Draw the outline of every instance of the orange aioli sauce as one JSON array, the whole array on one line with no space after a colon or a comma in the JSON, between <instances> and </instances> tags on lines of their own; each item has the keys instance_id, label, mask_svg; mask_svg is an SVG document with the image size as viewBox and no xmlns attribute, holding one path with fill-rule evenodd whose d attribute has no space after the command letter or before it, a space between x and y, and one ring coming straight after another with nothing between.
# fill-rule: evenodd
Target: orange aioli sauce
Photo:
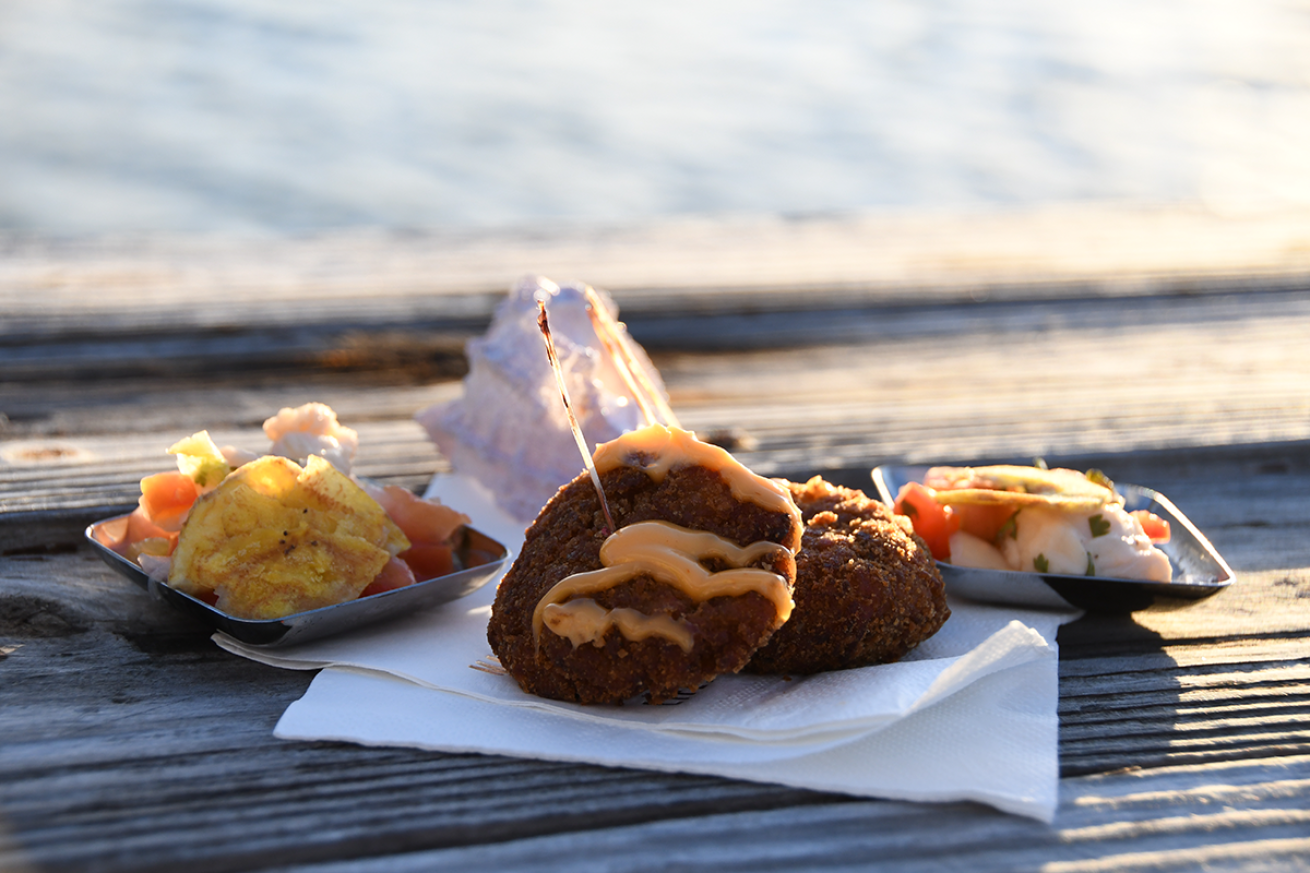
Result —
<instances>
[{"instance_id":1,"label":"orange aioli sauce","mask_svg":"<svg viewBox=\"0 0 1310 873\"><path fill-rule=\"evenodd\" d=\"M598 641L609 626L592 612L564 618L555 608L574 597L583 597L607 590L638 575L648 575L674 587L698 603L720 596L739 596L753 590L773 602L781 622L789 618L793 605L786 578L772 571L750 566L764 556L783 555L794 571L794 556L788 548L772 542L758 542L744 548L710 532L688 530L664 521L646 521L624 527L609 537L601 547L602 569L574 574L558 582L538 603L533 616L534 638L538 638L544 623L555 632L575 640ZM729 570L709 572L699 561L714 557L729 564ZM545 621L548 613L558 616L558 621Z\"/></svg>"},{"instance_id":2,"label":"orange aioli sauce","mask_svg":"<svg viewBox=\"0 0 1310 873\"><path fill-rule=\"evenodd\" d=\"M623 466L640 469L658 484L674 467L701 466L718 472L728 484L732 494L740 501L752 503L765 509L790 515L794 521L794 541L783 543L794 553L799 550L803 525L800 511L783 485L754 473L743 465L724 449L698 440L688 431L655 424L625 434L597 447L592 460L599 474Z\"/></svg>"},{"instance_id":3,"label":"orange aioli sauce","mask_svg":"<svg viewBox=\"0 0 1310 873\"><path fill-rule=\"evenodd\" d=\"M688 652L694 643L688 623L665 616L647 616L630 609L606 610L587 596L611 588L638 575L648 575L674 587L698 603L720 596L738 596L754 590L774 603L780 624L790 616L793 605L786 577L751 565L766 557L784 555L793 577L802 528L800 512L782 485L754 474L722 448L697 441L690 432L653 424L598 447L593 460L600 474L624 465L640 469L658 483L675 467L704 466L721 474L736 498L794 518L793 533L784 544L762 541L743 547L713 533L686 529L664 521L645 521L623 527L607 538L600 551L602 569L574 574L558 582L539 602L533 614L534 639L539 640L543 625L577 645L589 642L598 645L610 627L617 627L629 641L658 636L671 640ZM712 558L728 564L729 569L711 573L700 561Z\"/></svg>"},{"instance_id":4,"label":"orange aioli sauce","mask_svg":"<svg viewBox=\"0 0 1310 873\"><path fill-rule=\"evenodd\" d=\"M579 598L563 603L548 604L543 612L544 624L558 635L569 638L575 648L587 642L600 646L604 635L610 627L617 627L627 640L638 641L654 636L660 636L677 644L688 653L694 646L693 632L687 622L665 615L649 616L630 608L606 609L589 598Z\"/></svg>"}]
</instances>

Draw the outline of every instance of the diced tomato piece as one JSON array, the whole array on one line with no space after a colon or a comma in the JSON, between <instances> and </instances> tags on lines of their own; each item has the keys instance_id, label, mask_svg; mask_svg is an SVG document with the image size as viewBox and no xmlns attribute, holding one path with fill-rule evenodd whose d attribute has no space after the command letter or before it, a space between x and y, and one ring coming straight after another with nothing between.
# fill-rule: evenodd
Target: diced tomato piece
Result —
<instances>
[{"instance_id":1,"label":"diced tomato piece","mask_svg":"<svg viewBox=\"0 0 1310 873\"><path fill-rule=\"evenodd\" d=\"M469 523L468 516L448 506L433 501L425 500L399 486L389 485L384 488L370 487L366 489L382 507L413 544L435 545L445 543L460 526Z\"/></svg>"},{"instance_id":2,"label":"diced tomato piece","mask_svg":"<svg viewBox=\"0 0 1310 873\"><path fill-rule=\"evenodd\" d=\"M937 503L932 490L918 483L911 482L902 487L894 503L894 511L909 517L916 533L925 541L936 560L950 561L950 536L960 529L960 519L951 508Z\"/></svg>"},{"instance_id":3,"label":"diced tomato piece","mask_svg":"<svg viewBox=\"0 0 1310 873\"><path fill-rule=\"evenodd\" d=\"M443 544L439 545L418 544L403 552L399 556L412 570L417 580L425 580L448 574L454 571L454 560L451 546Z\"/></svg>"},{"instance_id":4,"label":"diced tomato piece","mask_svg":"<svg viewBox=\"0 0 1310 873\"><path fill-rule=\"evenodd\" d=\"M1150 538L1153 543L1164 543L1169 541L1171 536L1171 529L1169 521L1157 515L1146 510L1138 510L1130 513L1141 525L1145 534Z\"/></svg>"},{"instance_id":5,"label":"diced tomato piece","mask_svg":"<svg viewBox=\"0 0 1310 873\"><path fill-rule=\"evenodd\" d=\"M191 478L180 472L172 471L149 476L141 480L140 508L148 519L163 530L175 532L180 529L185 518L198 496L197 488Z\"/></svg>"},{"instance_id":6,"label":"diced tomato piece","mask_svg":"<svg viewBox=\"0 0 1310 873\"><path fill-rule=\"evenodd\" d=\"M122 516L95 526L95 537L98 542L111 549L118 551L120 546L126 539L128 531L129 516Z\"/></svg>"},{"instance_id":7,"label":"diced tomato piece","mask_svg":"<svg viewBox=\"0 0 1310 873\"><path fill-rule=\"evenodd\" d=\"M1014 507L1002 505L962 504L951 507L959 519L959 529L971 534L990 543L994 543L1003 527L1015 513Z\"/></svg>"},{"instance_id":8,"label":"diced tomato piece","mask_svg":"<svg viewBox=\"0 0 1310 873\"><path fill-rule=\"evenodd\" d=\"M116 552L134 561L143 549L138 545L148 540L152 542L152 553L170 554L177 541L178 535L177 531L167 531L151 521L142 508L139 507L126 517L122 537L109 546ZM161 540L168 541L171 547L163 553L157 543Z\"/></svg>"},{"instance_id":9,"label":"diced tomato piece","mask_svg":"<svg viewBox=\"0 0 1310 873\"><path fill-rule=\"evenodd\" d=\"M416 583L415 575L405 562L393 557L383 568L377 577L359 594L360 598L404 587Z\"/></svg>"}]
</instances>

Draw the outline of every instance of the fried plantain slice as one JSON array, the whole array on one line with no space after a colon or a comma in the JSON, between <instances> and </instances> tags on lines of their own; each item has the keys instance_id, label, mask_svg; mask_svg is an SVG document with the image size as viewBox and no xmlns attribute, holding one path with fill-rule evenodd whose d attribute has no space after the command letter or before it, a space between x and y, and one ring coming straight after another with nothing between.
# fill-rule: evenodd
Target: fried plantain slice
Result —
<instances>
[{"instance_id":1,"label":"fried plantain slice","mask_svg":"<svg viewBox=\"0 0 1310 873\"><path fill-rule=\"evenodd\" d=\"M218 609L242 619L271 619L356 598L395 555L409 547L409 541L376 501L321 457L310 455L304 468L285 458L267 455L238 469L214 490L198 499L181 531L169 574L170 586L196 597L214 598Z\"/></svg>"},{"instance_id":2,"label":"fried plantain slice","mask_svg":"<svg viewBox=\"0 0 1310 873\"><path fill-rule=\"evenodd\" d=\"M1087 511L1111 503L1122 503L1122 498L1111 488L1093 481L1081 472L1062 468L1046 470L1016 465L996 465L977 467L933 467L924 475L924 485L935 490L934 499L942 505L1003 505L1018 508L1029 506L1044 506L1066 511Z\"/></svg>"}]
</instances>

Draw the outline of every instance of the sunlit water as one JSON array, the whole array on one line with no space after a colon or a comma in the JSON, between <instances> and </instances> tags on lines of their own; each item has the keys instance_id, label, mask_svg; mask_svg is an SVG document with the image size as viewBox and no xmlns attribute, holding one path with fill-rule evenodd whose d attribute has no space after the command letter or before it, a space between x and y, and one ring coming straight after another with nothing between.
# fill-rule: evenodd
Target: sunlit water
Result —
<instances>
[{"instance_id":1,"label":"sunlit water","mask_svg":"<svg viewBox=\"0 0 1310 873\"><path fill-rule=\"evenodd\" d=\"M1223 210L1310 203L1310 4L1268 0L1116 0L1082 3L1041 0L892 0L888 2L667 2L630 4L558 0L482 3L358 0L3 0L0 4L0 228L40 231L299 229L361 225L407 227L636 219L677 214L967 208L1093 199L1141 202L1203 201Z\"/></svg>"}]
</instances>

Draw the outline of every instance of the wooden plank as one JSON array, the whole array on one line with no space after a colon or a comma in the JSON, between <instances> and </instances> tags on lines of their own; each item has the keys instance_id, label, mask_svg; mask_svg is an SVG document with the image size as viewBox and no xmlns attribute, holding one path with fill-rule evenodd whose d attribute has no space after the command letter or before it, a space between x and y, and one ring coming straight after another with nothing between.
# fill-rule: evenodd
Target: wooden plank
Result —
<instances>
[{"instance_id":1,"label":"wooden plank","mask_svg":"<svg viewBox=\"0 0 1310 873\"><path fill-rule=\"evenodd\" d=\"M495 758L273 741L271 722L308 680L308 674L278 671L220 653L197 635L141 634L142 626L171 619L166 613L131 616L110 635L103 621L80 633L31 637L0 665L10 680L0 690L0 727L7 739L0 751L0 804L28 859L46 869L163 870L184 863L199 870L326 863L331 859L375 857L364 869L416 869L417 865L516 869L538 852L556 862L554 840L587 841L589 857L610 867L671 860L666 851L652 853L656 833L676 849L672 858L703 864L718 860L713 845L729 848L741 870L791 865L842 867L860 857L927 867L965 858L986 866L1025 866L1028 857L1074 864L1120 854L1143 855L1130 862L1167 870L1203 859L1303 850L1304 827L1310 756L1282 752L1256 767L1225 760L1194 767L1164 766L1091 780L1067 779L1056 829L969 805L922 806L856 800L699 777L638 773ZM1113 720L1088 705L1089 721L1062 712L1062 755L1080 730L1111 739L1149 725L1135 711ZM1120 748L1112 770L1170 762ZM1155 733L1169 734L1167 711ZM1116 676L1105 676L1100 684L1116 690ZM60 555L44 564L74 560ZM1262 685L1258 669L1249 684Z\"/></svg>"},{"instance_id":2,"label":"wooden plank","mask_svg":"<svg viewBox=\"0 0 1310 873\"><path fill-rule=\"evenodd\" d=\"M525 271L584 281L613 290L635 310L696 311L696 304L713 311L729 305L742 311L797 310L875 300L908 302L1027 298L1055 293L1129 295L1171 292L1201 293L1234 283L1285 286L1310 276L1310 211L1223 217L1198 208L1127 209L1113 206L1083 205L982 214L912 214L662 220L624 226L567 225L505 230L452 230L417 233L352 232L301 237L127 237L54 240L10 234L0 238L0 308L22 321L15 333L58 332L63 324L96 325L102 312L123 327L307 324L353 312L360 322L421 320L432 312L486 315L493 299Z\"/></svg>"},{"instance_id":3,"label":"wooden plank","mask_svg":"<svg viewBox=\"0 0 1310 873\"><path fill-rule=\"evenodd\" d=\"M964 333L947 338L962 322L958 309L924 310L902 325L872 329L866 342L794 345L748 352L657 352L655 357L685 425L705 432L731 424L756 439L758 448L740 453L744 462L769 475L864 469L883 462L1059 457L1106 453L1121 458L1132 451L1310 440L1310 359L1289 352L1310 329L1310 294L1250 294L1238 303L1221 296L1196 300L1050 301L1036 323L1004 308L977 314ZM47 530L74 530L98 512L134 501L134 482L159 464L161 449L178 436L200 427L246 434L275 409L317 398L333 404L348 423L389 425L385 452L369 470L409 476L412 485L443 465L410 417L420 408L458 396L456 382L418 380L405 369L368 374L249 378L242 372L104 383L76 380L0 383L0 436L0 509L9 513L49 511ZM1149 469L1137 481L1166 489ZM1247 531L1269 540L1278 528ZM863 471L852 485L868 487Z\"/></svg>"},{"instance_id":4,"label":"wooden plank","mask_svg":"<svg viewBox=\"0 0 1310 873\"><path fill-rule=\"evenodd\" d=\"M1280 781L1265 783L1266 767L1245 765L1177 768L1168 774L1173 788L1155 791L1160 772L1064 781L1060 821L1053 829L1030 821L993 816L968 805L929 806L893 803L857 802L761 812L743 812L607 829L586 834L583 852L577 834L559 834L482 846L402 854L386 858L351 862L350 869L381 873L427 870L555 870L562 857L581 871L658 871L688 866L729 871L788 870L1087 870L1299 869L1309 849L1310 768L1302 756L1282 763ZM346 869L346 864L322 863L287 867L300 873ZM1176 814L1160 815L1164 805Z\"/></svg>"},{"instance_id":5,"label":"wooden plank","mask_svg":"<svg viewBox=\"0 0 1310 873\"><path fill-rule=\"evenodd\" d=\"M8 740L0 761L0 806L31 858L45 869L164 869L183 862L203 871L377 854L395 855L421 847L466 845L559 834L591 840L596 830L669 823L693 837L710 817L733 810L779 811L811 820L814 841L840 839L853 814L866 822L871 838L884 843L926 814L983 831L952 847L952 852L1011 852L1016 837L1042 832L1040 825L969 806L926 807L874 803L700 777L637 773L477 756L446 756L407 750L360 749L332 744L280 743L270 739L271 723L309 678L306 674L273 670L191 644L167 651L91 632L74 653L52 638L30 641L4 664L41 689L24 695L18 708L11 690L1 717ZM1129 802L1093 794L1103 806L1100 817L1083 814L1089 797L1065 798L1057 826L1063 833L1136 821L1144 832L1216 804L1252 816L1274 799L1303 808L1305 787L1287 793L1287 769L1306 774L1305 757L1283 755L1234 783L1232 762L1191 769L1175 767L1133 775L1134 794L1168 795L1170 802ZM1260 824L1233 815L1231 841L1263 839ZM1190 803L1177 800L1193 789L1179 782L1179 772L1206 777ZM817 848L791 832L785 844L809 853ZM1050 859L1071 857L1070 848L1043 843ZM896 825L885 822L887 808L911 818ZM1193 846L1200 826L1184 829L1182 844ZM1083 835L1102 854L1114 845ZM86 670L94 662L115 664L114 670ZM844 854L836 847L822 855L831 863ZM1120 755L1117 767L1134 766L1132 755ZM1109 835L1141 848L1131 834ZM1107 735L1133 722L1126 720L1106 728ZM816 803L822 815L805 812Z\"/></svg>"},{"instance_id":6,"label":"wooden plank","mask_svg":"<svg viewBox=\"0 0 1310 873\"><path fill-rule=\"evenodd\" d=\"M353 856L379 865L518 863L537 839L599 840L607 864L643 857L649 833L674 833L690 859L713 855L704 833L735 840L742 864L768 867L775 851L792 862L840 867L854 861L856 820L876 857L930 865L968 856L1019 863L1030 855L1072 864L1115 853L1140 853L1147 869L1259 851L1282 852L1304 806L1304 789L1285 786L1286 767L1302 773L1310 746L1307 614L1298 589L1279 584L1284 570L1245 572L1243 561L1260 559L1259 550L1236 547L1234 563L1242 577L1240 596L1254 609L1250 623L1224 623L1226 594L1183 609L1142 611L1130 617L1090 616L1062 630L1061 759L1067 776L1135 769L1127 795L1079 794L1064 803L1051 843L1039 826L967 805L928 807L875 803L733 782L483 758L272 741L275 717L304 689L309 674L274 670L220 653L198 629L109 572L85 551L0 558L0 634L21 647L0 662L0 786L0 807L28 856L44 868L168 869L182 863L200 870L234 869L256 863L307 867ZM1203 509L1234 524L1278 487L1238 495L1238 507L1227 509L1229 473L1250 462L1242 456L1183 475L1190 464L1177 458L1162 470ZM779 817L809 821L808 839L793 831L757 850L719 820L730 809L741 827L767 827ZM913 851L902 835L940 829L943 819L948 831L973 834ZM1288 504L1288 526L1304 526L1310 508L1303 501ZM1270 480L1302 490L1300 474L1278 474ZM1259 760L1266 769L1234 770L1240 760ZM1181 777L1206 773L1205 792ZM1223 820L1208 818L1217 803L1228 810Z\"/></svg>"},{"instance_id":7,"label":"wooden plank","mask_svg":"<svg viewBox=\"0 0 1310 873\"><path fill-rule=\"evenodd\" d=\"M131 374L291 371L297 369L407 369L416 374L458 376L462 341L484 327L495 303L517 274L532 271L583 278L613 290L643 341L659 349L709 340L713 345L831 340L883 323L902 325L926 304L1000 307L1018 301L1229 296L1255 290L1304 290L1310 273L1310 219L1299 213L1237 220L1190 210L1125 212L1090 208L998 216L833 218L810 221L669 222L624 229L561 228L539 234L487 231L388 236L361 234L294 239L158 238L71 241L0 237L0 361L8 378L119 378Z\"/></svg>"},{"instance_id":8,"label":"wooden plank","mask_svg":"<svg viewBox=\"0 0 1310 873\"><path fill-rule=\"evenodd\" d=\"M1298 350L1310 325L1310 221L1300 214L1231 219L1180 210L1131 214L1090 211L914 221L853 218L548 231L325 236L300 240L33 240L7 236L0 244L0 737L0 869L210 870L262 868L396 870L576 866L610 870L710 866L732 869L1155 869L1288 867L1305 857L1310 766L1310 547L1301 534L1310 523L1310 370ZM137 478L168 464L162 448L201 426L234 443L259 441L258 423L281 406L326 399L363 435L361 470L418 488L446 464L410 417L420 407L457 396L461 341L478 330L513 275L533 268L614 288L634 333L653 350L685 423L702 430L733 424L759 441L743 458L762 471L800 477L816 471L861 488L879 461L1008 459L1039 455L1162 489L1207 533L1239 573L1239 584L1208 601L1117 616L1088 616L1060 631L1062 808L1053 829L970 804L918 805L863 800L725 780L486 757L273 740L270 729L311 675L263 667L216 650L204 631L114 575L77 541L88 516L133 503Z\"/></svg>"}]
</instances>

